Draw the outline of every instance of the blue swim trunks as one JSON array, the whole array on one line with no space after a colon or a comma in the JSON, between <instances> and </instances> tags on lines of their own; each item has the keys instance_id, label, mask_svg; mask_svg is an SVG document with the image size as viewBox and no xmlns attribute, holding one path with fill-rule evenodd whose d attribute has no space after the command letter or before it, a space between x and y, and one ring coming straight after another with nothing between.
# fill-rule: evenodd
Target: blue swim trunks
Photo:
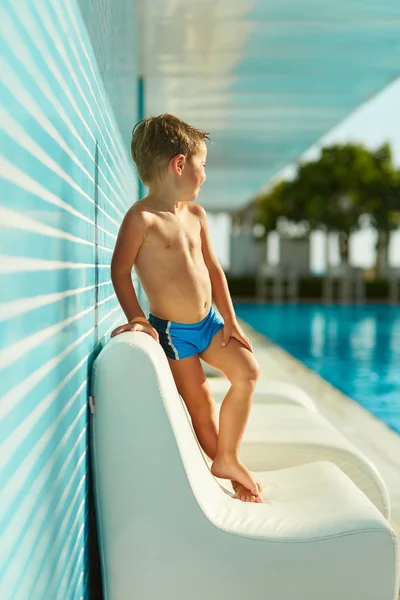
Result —
<instances>
[{"instance_id":1,"label":"blue swim trunks","mask_svg":"<svg viewBox=\"0 0 400 600\"><path fill-rule=\"evenodd\" d=\"M209 346L213 337L224 327L224 323L220 317L218 317L212 306L207 316L199 322L191 324L185 324L168 321L149 314L149 321L159 334L160 343L166 354L169 358L179 360L201 353Z\"/></svg>"}]
</instances>

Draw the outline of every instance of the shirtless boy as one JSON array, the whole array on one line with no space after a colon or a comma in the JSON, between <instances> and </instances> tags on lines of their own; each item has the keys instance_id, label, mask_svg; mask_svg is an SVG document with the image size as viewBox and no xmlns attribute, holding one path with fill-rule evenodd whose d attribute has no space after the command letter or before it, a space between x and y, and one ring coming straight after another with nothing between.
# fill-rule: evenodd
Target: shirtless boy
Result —
<instances>
[{"instance_id":1,"label":"shirtless boy","mask_svg":"<svg viewBox=\"0 0 400 600\"><path fill-rule=\"evenodd\" d=\"M127 331L139 331L147 333L163 346L178 390L186 404L198 439L204 451L213 462L210 470L217 477L231 480L237 499L249 502L262 502L261 485L239 459L239 448L251 407L252 395L260 371L250 342L241 329L236 318L224 273L213 251L209 237L206 213L195 201L206 178L207 134L169 114L146 119L138 123L133 130L131 149L141 179L149 188L149 194L130 208L121 225L111 264L112 282L128 323L115 329L111 336ZM218 424L215 404L199 358L223 372L232 385L222 403ZM149 319L145 317L136 297L131 278L133 265L146 294L150 308ZM217 316L212 307L213 299L224 321Z\"/></svg>"}]
</instances>

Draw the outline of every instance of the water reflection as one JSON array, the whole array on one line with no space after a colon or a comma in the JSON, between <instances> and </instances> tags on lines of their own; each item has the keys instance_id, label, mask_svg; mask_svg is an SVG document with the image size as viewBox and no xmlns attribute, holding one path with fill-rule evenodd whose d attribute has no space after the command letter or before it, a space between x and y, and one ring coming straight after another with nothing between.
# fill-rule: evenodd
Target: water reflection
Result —
<instances>
[{"instance_id":1,"label":"water reflection","mask_svg":"<svg viewBox=\"0 0 400 600\"><path fill-rule=\"evenodd\" d=\"M325 306L308 304L290 305L269 305L237 304L236 309L238 315L259 331L277 343L346 394L356 400L371 412L387 423L389 427L400 433L400 307L377 305L355 306Z\"/></svg>"}]
</instances>

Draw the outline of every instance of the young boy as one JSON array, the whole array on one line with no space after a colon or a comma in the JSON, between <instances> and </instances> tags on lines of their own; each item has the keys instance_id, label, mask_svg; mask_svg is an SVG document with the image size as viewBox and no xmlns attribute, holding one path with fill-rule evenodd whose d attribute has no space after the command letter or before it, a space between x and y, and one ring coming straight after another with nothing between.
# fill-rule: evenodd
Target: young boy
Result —
<instances>
[{"instance_id":1,"label":"young boy","mask_svg":"<svg viewBox=\"0 0 400 600\"><path fill-rule=\"evenodd\" d=\"M133 129L131 151L141 179L149 188L149 194L130 208L122 222L112 260L111 269L112 282L128 323L113 330L111 337L125 331L142 331L153 337L164 349L178 390L187 405L197 437L204 451L213 462L211 470L216 477L232 480L236 498L243 501L262 502L261 485L240 461L239 448L251 407L252 396L259 372L250 342L241 329L236 318L224 273L213 251L209 237L206 214L202 207L194 203L206 178L205 171L207 148L205 142L208 134L169 114L144 119ZM232 384L221 406L218 429L215 404L199 358L225 374ZM145 317L136 297L131 278L133 265L147 296L150 308L149 320ZM224 320L217 316L212 307L213 298Z\"/></svg>"}]
</instances>

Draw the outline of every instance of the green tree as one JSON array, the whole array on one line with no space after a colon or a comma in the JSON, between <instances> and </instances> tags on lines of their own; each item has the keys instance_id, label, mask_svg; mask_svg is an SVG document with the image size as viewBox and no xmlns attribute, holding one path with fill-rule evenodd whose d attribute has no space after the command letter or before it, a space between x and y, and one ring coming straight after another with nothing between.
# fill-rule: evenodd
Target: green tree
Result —
<instances>
[{"instance_id":1,"label":"green tree","mask_svg":"<svg viewBox=\"0 0 400 600\"><path fill-rule=\"evenodd\" d=\"M390 232L400 226L400 171L394 168L391 149L389 144L385 144L373 154L373 170L368 179L361 178L357 183L357 192L366 214L370 216L372 226L377 230L377 257L375 270L377 278L383 276L385 267L388 262L388 244Z\"/></svg>"},{"instance_id":2,"label":"green tree","mask_svg":"<svg viewBox=\"0 0 400 600\"><path fill-rule=\"evenodd\" d=\"M310 230L322 227L328 232L334 231L339 233L341 259L344 263L348 261L348 236L360 227L360 215L369 214L376 229L387 232L394 221L391 216L395 210L399 208L399 192L398 173L393 169L390 148L387 144L375 152L370 151L362 146L350 143L342 145L333 145L322 149L319 159L298 165L295 178L291 181L279 182L270 192L259 199L258 206L259 220L269 231L276 223L280 215L294 222L308 221Z\"/></svg>"},{"instance_id":3,"label":"green tree","mask_svg":"<svg viewBox=\"0 0 400 600\"><path fill-rule=\"evenodd\" d=\"M292 221L296 221L301 218L297 213L294 215L294 200L291 193L291 186L289 181L280 181L265 195L259 199L257 206L257 212L256 221L264 226L265 230L265 234L276 229L279 217L285 217Z\"/></svg>"}]
</instances>

